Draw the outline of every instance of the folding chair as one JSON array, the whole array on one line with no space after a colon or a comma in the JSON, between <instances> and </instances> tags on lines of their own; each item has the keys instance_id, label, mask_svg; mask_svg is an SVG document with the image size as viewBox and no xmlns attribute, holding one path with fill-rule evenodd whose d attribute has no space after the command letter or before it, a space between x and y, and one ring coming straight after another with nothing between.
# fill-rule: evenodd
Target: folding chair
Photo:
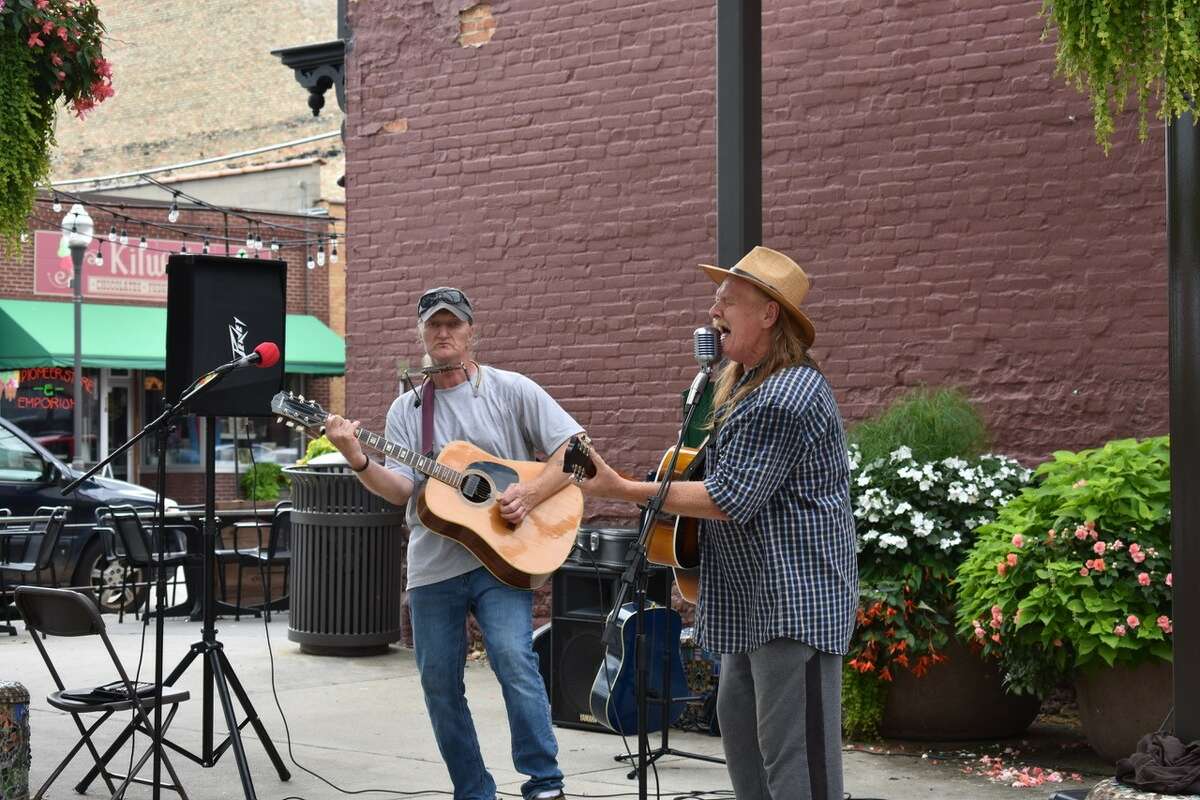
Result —
<instances>
[{"instance_id":1,"label":"folding chair","mask_svg":"<svg viewBox=\"0 0 1200 800\"><path fill-rule=\"evenodd\" d=\"M235 532L246 529L255 529L257 537L257 547L220 549L214 552L220 565L232 563L237 565L237 582L235 605L235 619L240 618L241 611L248 611L257 615L261 610L270 621L270 611L288 609L288 583L291 559L290 541L291 535L291 501L283 501L275 506L265 544L263 538L263 529L269 527L259 520L234 523ZM264 601L261 605L242 606L243 571L247 568L258 569L263 576ZM270 593L270 569L276 566L283 567L283 596L272 600ZM217 572L223 599L227 597L224 569Z\"/></svg>"},{"instance_id":2,"label":"folding chair","mask_svg":"<svg viewBox=\"0 0 1200 800\"><path fill-rule=\"evenodd\" d=\"M118 560L130 568L139 570L147 585L156 565L171 574L176 568L188 564L189 556L184 542L167 540L168 549L159 556L158 537L168 532L148 529L134 507L129 505L103 506L96 511L97 519L105 529L102 533L110 558ZM132 569L126 569L123 574L123 594ZM174 603L177 581L172 580L172 603ZM148 607L152 593L148 590L144 596ZM123 607L118 615L119 621L123 621Z\"/></svg>"},{"instance_id":3,"label":"folding chair","mask_svg":"<svg viewBox=\"0 0 1200 800\"><path fill-rule=\"evenodd\" d=\"M80 733L80 738L33 796L31 800L39 800L83 747L87 747L95 763L93 769L75 789L82 794L94 776L101 776L114 800L123 796L131 782L153 787L154 781L136 777L154 751L155 730L147 712L155 706L155 685L140 683L135 687L122 664L107 634L103 620L91 600L79 592L55 588L22 586L15 589L15 602L50 673L57 690L46 696L48 704L71 715ZM120 680L80 689L67 689L38 632L51 637L99 636ZM151 743L126 776L108 771L107 764L135 732L140 732L151 738ZM133 711L133 717L103 754L99 754L91 737L111 716L122 711ZM170 708L158 737L166 746L183 751L163 738L181 703L190 698L187 691L163 686L161 702ZM158 783L159 787L174 790L185 800L188 796L164 751L162 761L173 783ZM100 714L99 718L88 727L80 717L85 714ZM88 664L94 670L96 661L75 655L73 661ZM123 782L114 788L113 779Z\"/></svg>"},{"instance_id":4,"label":"folding chair","mask_svg":"<svg viewBox=\"0 0 1200 800\"><path fill-rule=\"evenodd\" d=\"M48 569L50 573L50 583L55 586L58 582L53 557L69 510L68 506L38 508L37 516L45 515L46 519L32 524L29 531L31 535L41 534L41 540L31 561L0 563L0 571L33 576L40 585L42 572Z\"/></svg>"}]
</instances>

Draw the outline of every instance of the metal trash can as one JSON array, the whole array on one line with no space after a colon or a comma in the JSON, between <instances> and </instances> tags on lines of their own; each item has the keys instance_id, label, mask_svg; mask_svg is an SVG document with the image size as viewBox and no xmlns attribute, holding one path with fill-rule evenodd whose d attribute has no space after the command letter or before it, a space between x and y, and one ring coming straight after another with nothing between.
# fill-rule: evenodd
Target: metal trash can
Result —
<instances>
[{"instance_id":1,"label":"metal trash can","mask_svg":"<svg viewBox=\"0 0 1200 800\"><path fill-rule=\"evenodd\" d=\"M29 709L30 696L26 688L16 681L0 680L0 800L28 800L29 794L28 783L31 761Z\"/></svg>"},{"instance_id":2,"label":"metal trash can","mask_svg":"<svg viewBox=\"0 0 1200 800\"><path fill-rule=\"evenodd\" d=\"M389 644L401 640L402 570L405 545L403 534L404 512L369 492L346 466L309 466L284 469L292 480L291 547L292 553L288 639L299 643L302 652L321 655L368 655L386 652Z\"/></svg>"}]
</instances>

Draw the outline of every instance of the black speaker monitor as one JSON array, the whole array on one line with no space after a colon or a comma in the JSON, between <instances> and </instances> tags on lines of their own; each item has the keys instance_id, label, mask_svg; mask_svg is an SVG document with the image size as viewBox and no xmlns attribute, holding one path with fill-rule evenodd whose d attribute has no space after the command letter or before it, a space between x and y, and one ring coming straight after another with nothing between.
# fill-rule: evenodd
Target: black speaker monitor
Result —
<instances>
[{"instance_id":1,"label":"black speaker monitor","mask_svg":"<svg viewBox=\"0 0 1200 800\"><path fill-rule=\"evenodd\" d=\"M219 383L191 400L189 412L199 415L224 416L270 416L270 399L283 387L285 340L286 263L281 261L192 254L174 254L167 260L168 286L166 364L166 396L173 401L198 377L233 360L249 354L261 343L272 342L279 346L280 360L272 367L245 366L226 375Z\"/></svg>"}]
</instances>

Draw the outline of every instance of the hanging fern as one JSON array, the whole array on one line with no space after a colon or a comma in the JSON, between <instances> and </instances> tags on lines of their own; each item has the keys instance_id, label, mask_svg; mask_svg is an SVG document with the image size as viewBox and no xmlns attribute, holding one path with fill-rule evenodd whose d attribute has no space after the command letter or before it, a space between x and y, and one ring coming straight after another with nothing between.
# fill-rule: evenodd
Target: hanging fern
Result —
<instances>
[{"instance_id":1,"label":"hanging fern","mask_svg":"<svg viewBox=\"0 0 1200 800\"><path fill-rule=\"evenodd\" d=\"M49 151L53 144L54 100L38 94L34 85L33 55L25 42L19 40L17 31L7 26L0 26L0 109L0 184L0 245L10 253L18 250L20 234L25 231L27 215L33 204L37 186L45 180L49 172Z\"/></svg>"},{"instance_id":2,"label":"hanging fern","mask_svg":"<svg viewBox=\"0 0 1200 800\"><path fill-rule=\"evenodd\" d=\"M1131 92L1136 99L1140 140L1147 139L1147 116L1151 94L1159 99L1158 117L1172 121L1191 108L1190 99L1200 87L1200 3L1195 0L1043 0L1041 14L1047 18L1045 30L1058 29L1057 70L1090 98L1096 139L1107 155L1114 130L1114 115L1123 112Z\"/></svg>"}]
</instances>

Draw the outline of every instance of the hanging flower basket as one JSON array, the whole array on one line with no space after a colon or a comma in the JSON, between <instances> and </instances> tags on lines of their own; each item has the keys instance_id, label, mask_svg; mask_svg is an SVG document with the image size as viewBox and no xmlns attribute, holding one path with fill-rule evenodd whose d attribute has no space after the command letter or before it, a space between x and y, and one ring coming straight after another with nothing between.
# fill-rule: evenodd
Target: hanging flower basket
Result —
<instances>
[{"instance_id":1,"label":"hanging flower basket","mask_svg":"<svg viewBox=\"0 0 1200 800\"><path fill-rule=\"evenodd\" d=\"M48 177L56 109L60 101L70 106L79 118L113 94L110 66L101 53L104 31L94 0L0 0L0 185L0 239L9 250L15 249L33 205L37 186Z\"/></svg>"}]
</instances>

